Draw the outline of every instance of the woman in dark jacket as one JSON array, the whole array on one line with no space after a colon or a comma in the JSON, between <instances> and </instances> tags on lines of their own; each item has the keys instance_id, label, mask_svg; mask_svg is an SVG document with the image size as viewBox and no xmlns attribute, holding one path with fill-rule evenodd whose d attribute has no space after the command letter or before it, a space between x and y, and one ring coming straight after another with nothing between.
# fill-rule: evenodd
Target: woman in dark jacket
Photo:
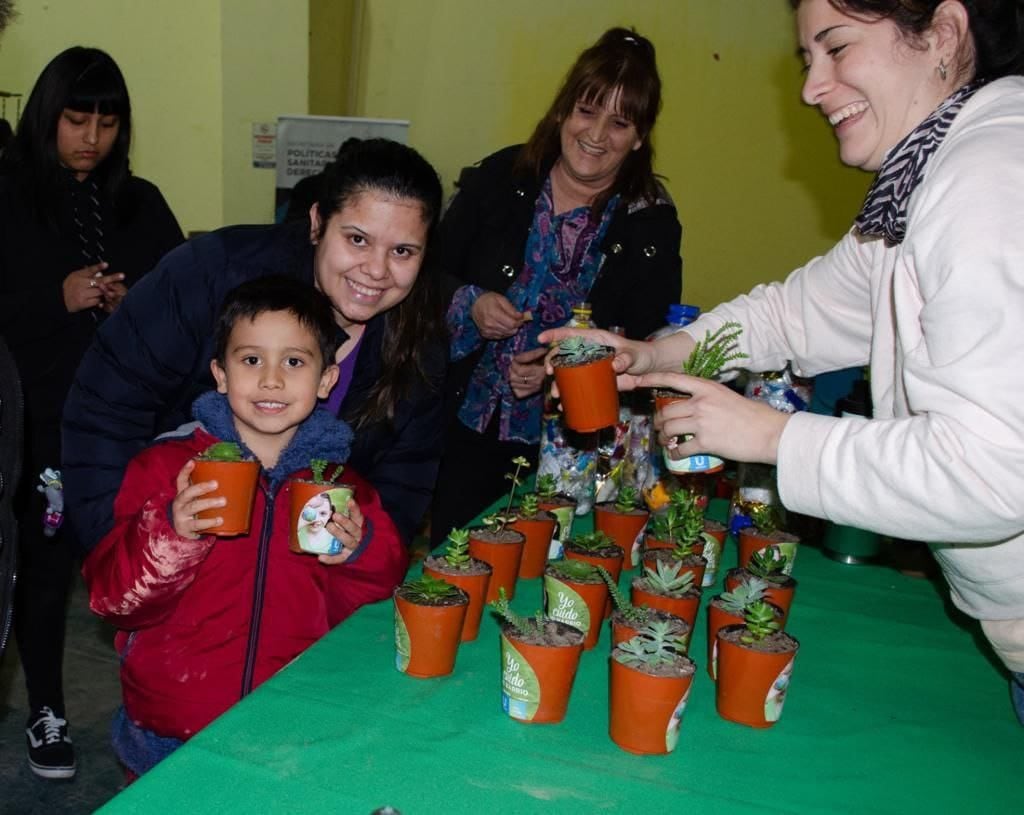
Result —
<instances>
[{"instance_id":1,"label":"woman in dark jacket","mask_svg":"<svg viewBox=\"0 0 1024 815\"><path fill-rule=\"evenodd\" d=\"M0 332L10 349L20 374L25 398L25 442L23 476L16 505L19 528L19 574L15 602L15 633L25 674L31 714L26 729L31 770L44 778L68 778L75 773L74 755L67 732L61 676L65 609L74 560L68 527L62 523L60 416L77 364L100 323L118 307L128 288L184 236L157 187L130 174L131 108L125 80L111 56L93 48L73 47L56 56L41 74L28 99L13 139L5 150L0 171Z\"/></svg>"},{"instance_id":2,"label":"woman in dark jacket","mask_svg":"<svg viewBox=\"0 0 1024 815\"><path fill-rule=\"evenodd\" d=\"M651 135L660 106L660 84L653 45L634 31L615 27L580 55L527 145L507 148L464 170L441 227L441 261L454 291L447 314L453 364L447 396L457 416L449 425L431 520L433 542L441 542L453 526L461 526L505 490L504 474L516 455L536 462L540 432L545 349L536 342L541 330L566 324L576 303L590 301L597 326L622 326L629 337L642 338L661 325L668 305L678 301L681 289L680 226L673 203L653 173Z\"/></svg>"}]
</instances>

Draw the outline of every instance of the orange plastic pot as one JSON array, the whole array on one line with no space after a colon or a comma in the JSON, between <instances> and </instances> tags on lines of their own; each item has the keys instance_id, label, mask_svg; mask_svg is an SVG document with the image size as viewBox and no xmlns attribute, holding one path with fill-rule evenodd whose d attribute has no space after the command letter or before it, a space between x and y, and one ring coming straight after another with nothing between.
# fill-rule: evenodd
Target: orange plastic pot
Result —
<instances>
[{"instance_id":1,"label":"orange plastic pot","mask_svg":"<svg viewBox=\"0 0 1024 815\"><path fill-rule=\"evenodd\" d=\"M701 562L694 564L688 564L681 566L679 573L680 575L687 572L693 574L693 586L698 587L702 586L707 564L706 560L701 556ZM666 559L663 553L657 550L653 550L645 554L643 562L645 567L657 570L657 561ZM670 559L676 562L680 562L675 558Z\"/></svg>"},{"instance_id":2,"label":"orange plastic pot","mask_svg":"<svg viewBox=\"0 0 1024 815\"><path fill-rule=\"evenodd\" d=\"M617 584L623 568L623 554L620 550L615 557L603 557L593 554L576 551L570 548L566 548L563 553L566 559L577 560L601 567L608 571L613 581ZM611 612L611 601L610 596L606 601L603 617L608 618Z\"/></svg>"},{"instance_id":3,"label":"orange plastic pot","mask_svg":"<svg viewBox=\"0 0 1024 815\"><path fill-rule=\"evenodd\" d=\"M738 535L739 567L746 567L749 563L753 554L766 550L771 551L776 558L784 554L787 558L787 564L783 571L787 575L791 575L800 539L796 536L783 533L784 539L780 540L773 537L769 537L759 534L754 527L749 527L740 530Z\"/></svg>"},{"instance_id":4,"label":"orange plastic pot","mask_svg":"<svg viewBox=\"0 0 1024 815\"><path fill-rule=\"evenodd\" d=\"M682 677L667 677L653 676L623 664L610 655L609 692L609 733L613 742L628 752L645 755L670 753L676 748L682 718L687 702L695 672L692 660L684 658L694 670Z\"/></svg>"},{"instance_id":5,"label":"orange plastic pot","mask_svg":"<svg viewBox=\"0 0 1024 815\"><path fill-rule=\"evenodd\" d=\"M527 723L559 723L565 716L582 649L583 634L572 627L559 624L562 630L573 639L574 644L554 646L532 644L524 641L506 627L501 636L502 690L502 708L513 719Z\"/></svg>"},{"instance_id":6,"label":"orange plastic pot","mask_svg":"<svg viewBox=\"0 0 1024 815\"><path fill-rule=\"evenodd\" d=\"M217 536L229 536L246 534L250 531L252 510L259 481L260 465L258 461L213 461L194 459L194 468L190 477L192 484L208 481L216 481L218 485L214 493L203 496L204 498L223 497L227 500L225 506L210 509L197 513L197 519L222 518L222 523L203 532Z\"/></svg>"},{"instance_id":7,"label":"orange plastic pot","mask_svg":"<svg viewBox=\"0 0 1024 815\"><path fill-rule=\"evenodd\" d=\"M784 630L795 594L797 582L794 578L788 578L786 582L782 584L769 583L765 593L766 601L780 608L783 614L780 624ZM742 573L740 569L733 569L727 574L725 582L725 591L731 591L739 585L741 581L738 575Z\"/></svg>"},{"instance_id":8,"label":"orange plastic pot","mask_svg":"<svg viewBox=\"0 0 1024 815\"><path fill-rule=\"evenodd\" d=\"M543 583L544 587L544 606L546 614L549 618L576 628L584 633L583 650L589 650L595 646L598 640L608 597L608 589L603 580L597 583L586 583L574 581L545 572Z\"/></svg>"},{"instance_id":9,"label":"orange plastic pot","mask_svg":"<svg viewBox=\"0 0 1024 815\"><path fill-rule=\"evenodd\" d=\"M629 568L633 565L632 554L638 543L638 539L648 520L650 514L645 511L630 513L621 513L615 510L613 504L597 504L594 509L594 524L595 530L605 533L623 550L625 567Z\"/></svg>"},{"instance_id":10,"label":"orange plastic pot","mask_svg":"<svg viewBox=\"0 0 1024 815\"><path fill-rule=\"evenodd\" d=\"M434 606L415 604L400 596L397 588L394 595L396 654L396 666L399 671L417 678L430 678L447 675L453 671L469 600L467 595L460 590L461 602L452 605Z\"/></svg>"},{"instance_id":11,"label":"orange plastic pot","mask_svg":"<svg viewBox=\"0 0 1024 815\"><path fill-rule=\"evenodd\" d=\"M549 556L550 545L558 522L552 512L549 518L530 519L518 518L509 527L521 533L525 536L522 554L518 570L518 577L528 579L538 578L542 575Z\"/></svg>"},{"instance_id":12,"label":"orange plastic pot","mask_svg":"<svg viewBox=\"0 0 1024 815\"><path fill-rule=\"evenodd\" d=\"M424 573L447 582L458 587L467 593L469 600L461 634L461 642L475 641L479 633L479 629L492 571L490 564L484 564L487 568L487 572L478 574L470 573L450 573L441 571L424 564Z\"/></svg>"},{"instance_id":13,"label":"orange plastic pot","mask_svg":"<svg viewBox=\"0 0 1024 815\"><path fill-rule=\"evenodd\" d=\"M619 404L615 373L612 364L612 357L608 357L577 366L554 366L554 375L558 387L566 425L577 432L591 432L615 425L619 415Z\"/></svg>"},{"instance_id":14,"label":"orange plastic pot","mask_svg":"<svg viewBox=\"0 0 1024 815\"><path fill-rule=\"evenodd\" d=\"M779 719L788 689L790 677L799 643L793 639L795 647L791 650L780 653L761 652L730 641L722 636L726 632L739 630L744 626L725 626L717 633L718 647L716 707L721 718L756 728L771 727Z\"/></svg>"},{"instance_id":15,"label":"orange plastic pot","mask_svg":"<svg viewBox=\"0 0 1024 815\"><path fill-rule=\"evenodd\" d=\"M669 597L653 593L637 586L635 580L631 588L631 604L637 606L644 605L667 612L685 620L691 630L693 629L700 602L700 592L696 591L696 596L677 598Z\"/></svg>"},{"instance_id":16,"label":"orange plastic pot","mask_svg":"<svg viewBox=\"0 0 1024 815\"><path fill-rule=\"evenodd\" d=\"M513 542L493 542L476 537L480 530L470 530L469 552L472 557L487 563L492 567L492 574L488 586L485 603L489 603L499 598L499 588L504 588L506 596L511 600L515 595L516 585L525 539L521 532L506 530L516 536L517 540Z\"/></svg>"},{"instance_id":17,"label":"orange plastic pot","mask_svg":"<svg viewBox=\"0 0 1024 815\"><path fill-rule=\"evenodd\" d=\"M576 500L565 496L551 500L539 499L538 504L539 509L551 512L556 516L556 527L549 552L548 559L556 559L562 556L562 544L571 538L577 504Z\"/></svg>"},{"instance_id":18,"label":"orange plastic pot","mask_svg":"<svg viewBox=\"0 0 1024 815\"><path fill-rule=\"evenodd\" d=\"M707 671L712 680L716 680L718 651L717 634L720 629L728 625L741 625L745 622L743 616L730 613L715 605L712 599L707 605L706 609L707 629L707 649L708 653L707 666ZM782 627L784 624L784 614L781 608L769 602L776 614L776 618Z\"/></svg>"},{"instance_id":19,"label":"orange plastic pot","mask_svg":"<svg viewBox=\"0 0 1024 815\"><path fill-rule=\"evenodd\" d=\"M353 497L352 487L339 484L329 484L296 479L288 481L289 497L289 549L297 553L324 554L339 554L342 545L325 528L335 511L348 515L348 501Z\"/></svg>"}]
</instances>

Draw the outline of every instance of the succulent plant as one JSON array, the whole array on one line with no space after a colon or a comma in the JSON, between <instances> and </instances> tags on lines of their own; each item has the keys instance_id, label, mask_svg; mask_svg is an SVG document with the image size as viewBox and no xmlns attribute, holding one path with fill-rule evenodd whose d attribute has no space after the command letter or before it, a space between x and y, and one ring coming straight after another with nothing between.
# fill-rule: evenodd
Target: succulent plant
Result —
<instances>
[{"instance_id":1,"label":"succulent plant","mask_svg":"<svg viewBox=\"0 0 1024 815\"><path fill-rule=\"evenodd\" d=\"M766 591L768 587L764 580L757 578L752 578L745 583L741 583L730 591L723 592L719 598L720 605L728 613L739 616L743 616L748 608L753 604L764 600Z\"/></svg>"},{"instance_id":2,"label":"succulent plant","mask_svg":"<svg viewBox=\"0 0 1024 815\"><path fill-rule=\"evenodd\" d=\"M682 557L694 551L701 552L705 543L714 543L714 538L704 530L704 515L697 495L689 490L678 490L670 495L669 503L664 512L652 516L649 526L649 531L655 538L673 543L676 547L674 554L678 557Z\"/></svg>"},{"instance_id":3,"label":"succulent plant","mask_svg":"<svg viewBox=\"0 0 1024 815\"><path fill-rule=\"evenodd\" d=\"M452 529L448 536L448 543L444 557L449 566L461 570L466 570L470 567L471 561L468 548L469 532L465 529Z\"/></svg>"},{"instance_id":4,"label":"succulent plant","mask_svg":"<svg viewBox=\"0 0 1024 815\"><path fill-rule=\"evenodd\" d=\"M334 484L341 475L344 470L344 464L338 464L329 476L325 477L325 472L329 462L323 459L312 459L310 462L310 467L312 474L312 480L317 483L324 484Z\"/></svg>"},{"instance_id":5,"label":"succulent plant","mask_svg":"<svg viewBox=\"0 0 1024 815\"><path fill-rule=\"evenodd\" d=\"M600 359L607 355L608 351L607 346L589 341L580 336L574 336L559 341L557 357L559 364L570 366L580 365Z\"/></svg>"},{"instance_id":6,"label":"succulent plant","mask_svg":"<svg viewBox=\"0 0 1024 815\"><path fill-rule=\"evenodd\" d=\"M514 472L505 474L505 479L511 481L511 486L507 503L503 512L497 513L485 517L480 520L487 528L496 533L501 532L510 524L518 519L519 515L511 511L517 487L521 484L520 474L523 469L531 467L529 463L523 456L517 456L511 460L515 467Z\"/></svg>"},{"instance_id":7,"label":"succulent plant","mask_svg":"<svg viewBox=\"0 0 1024 815\"><path fill-rule=\"evenodd\" d=\"M554 475L550 474L543 474L537 476L535 488L537 495L543 499L550 499L557 495L558 491L557 481Z\"/></svg>"},{"instance_id":8,"label":"succulent plant","mask_svg":"<svg viewBox=\"0 0 1024 815\"><path fill-rule=\"evenodd\" d=\"M651 618L651 608L644 606L636 606L632 605L626 595L622 593L609 572L601 566L595 567L608 587L610 596L614 605L626 621L632 625L645 625Z\"/></svg>"},{"instance_id":9,"label":"succulent plant","mask_svg":"<svg viewBox=\"0 0 1024 815\"><path fill-rule=\"evenodd\" d=\"M598 576L597 568L593 565L583 561L571 559L565 559L552 562L548 565L548 570L557 577L569 580L582 581L589 581Z\"/></svg>"},{"instance_id":10,"label":"succulent plant","mask_svg":"<svg viewBox=\"0 0 1024 815\"><path fill-rule=\"evenodd\" d=\"M539 500L537 493L529 493L521 496L518 512L519 516L525 518L532 518L539 512L539 508L538 504Z\"/></svg>"},{"instance_id":11,"label":"succulent plant","mask_svg":"<svg viewBox=\"0 0 1024 815\"><path fill-rule=\"evenodd\" d=\"M693 376L709 379L715 378L727 363L740 359L747 358L748 355L738 350L738 339L742 332L742 326L735 322L727 322L713 332L707 332L702 340L698 341L683 366L683 373Z\"/></svg>"},{"instance_id":12,"label":"succulent plant","mask_svg":"<svg viewBox=\"0 0 1024 815\"><path fill-rule=\"evenodd\" d=\"M779 525L779 517L776 509L771 504L765 504L759 503L752 506L750 510L750 519L760 535L770 535L778 529Z\"/></svg>"},{"instance_id":13,"label":"succulent plant","mask_svg":"<svg viewBox=\"0 0 1024 815\"><path fill-rule=\"evenodd\" d=\"M747 572L754 577L773 584L785 583L788 578L785 571L788 562L788 558L780 552L769 548L753 553L746 567Z\"/></svg>"},{"instance_id":14,"label":"succulent plant","mask_svg":"<svg viewBox=\"0 0 1024 815\"><path fill-rule=\"evenodd\" d=\"M747 644L761 641L771 634L779 630L780 626L775 617L774 611L770 605L762 600L750 605L747 609L744 616L746 631L741 637L741 641Z\"/></svg>"},{"instance_id":15,"label":"succulent plant","mask_svg":"<svg viewBox=\"0 0 1024 815\"><path fill-rule=\"evenodd\" d=\"M573 538L571 542L574 547L587 552L593 552L608 548L616 545L613 539L603 532L595 530L589 533L578 534Z\"/></svg>"},{"instance_id":16,"label":"succulent plant","mask_svg":"<svg viewBox=\"0 0 1024 815\"><path fill-rule=\"evenodd\" d=\"M613 653L613 657L621 663L631 667L653 667L674 662L681 655L685 655L687 648L686 640L673 633L673 627L670 622L654 620L639 630L636 636L629 640L618 644Z\"/></svg>"},{"instance_id":17,"label":"succulent plant","mask_svg":"<svg viewBox=\"0 0 1024 815\"><path fill-rule=\"evenodd\" d=\"M458 588L440 579L427 575L423 575L417 579L406 582L402 587L402 593L409 601L418 604L433 605L445 599L459 596Z\"/></svg>"},{"instance_id":18,"label":"succulent plant","mask_svg":"<svg viewBox=\"0 0 1024 815\"><path fill-rule=\"evenodd\" d=\"M538 634L542 631L544 624L547 620L542 610L538 610L533 617L525 617L514 612L511 608L504 587L499 587L499 598L493 601L489 605L494 612L504 619L507 624L524 636L530 636Z\"/></svg>"},{"instance_id":19,"label":"succulent plant","mask_svg":"<svg viewBox=\"0 0 1024 815\"><path fill-rule=\"evenodd\" d=\"M215 442L196 457L202 460L209 461L230 462L243 460L243 454L240 445L234 442Z\"/></svg>"},{"instance_id":20,"label":"succulent plant","mask_svg":"<svg viewBox=\"0 0 1024 815\"><path fill-rule=\"evenodd\" d=\"M659 559L656 563L656 568L644 567L645 576L651 588L659 594L674 598L682 598L692 587L694 575L691 571L681 571L683 567L682 563L677 561L671 563Z\"/></svg>"},{"instance_id":21,"label":"succulent plant","mask_svg":"<svg viewBox=\"0 0 1024 815\"><path fill-rule=\"evenodd\" d=\"M637 489L631 486L622 486L619 491L614 504L616 511L623 513L627 513L636 509L639 503L639 494Z\"/></svg>"}]
</instances>

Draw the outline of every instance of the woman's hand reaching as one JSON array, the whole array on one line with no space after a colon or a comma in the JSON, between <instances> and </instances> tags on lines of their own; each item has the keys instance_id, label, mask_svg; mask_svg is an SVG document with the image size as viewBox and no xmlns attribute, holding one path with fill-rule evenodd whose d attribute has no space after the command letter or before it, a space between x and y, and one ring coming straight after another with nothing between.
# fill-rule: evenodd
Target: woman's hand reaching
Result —
<instances>
[{"instance_id":1,"label":"woman's hand reaching","mask_svg":"<svg viewBox=\"0 0 1024 815\"><path fill-rule=\"evenodd\" d=\"M523 323L527 319L526 315L518 311L504 295L494 292L485 292L476 299L471 309L471 315L479 330L482 337L489 340L503 339L515 335Z\"/></svg>"}]
</instances>

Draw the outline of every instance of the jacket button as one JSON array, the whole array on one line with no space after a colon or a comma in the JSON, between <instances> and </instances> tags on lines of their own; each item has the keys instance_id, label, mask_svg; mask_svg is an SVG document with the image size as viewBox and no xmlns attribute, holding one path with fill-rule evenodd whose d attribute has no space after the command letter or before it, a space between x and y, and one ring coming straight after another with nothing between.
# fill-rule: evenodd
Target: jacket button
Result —
<instances>
[{"instance_id":1,"label":"jacket button","mask_svg":"<svg viewBox=\"0 0 1024 815\"><path fill-rule=\"evenodd\" d=\"M516 190L515 188L515 194L519 197L524 197L525 195L525 191L521 189L517 188Z\"/></svg>"},{"instance_id":2,"label":"jacket button","mask_svg":"<svg viewBox=\"0 0 1024 815\"><path fill-rule=\"evenodd\" d=\"M510 265L506 264L501 267L501 272L507 277L511 278L514 274L514 268Z\"/></svg>"},{"instance_id":3,"label":"jacket button","mask_svg":"<svg viewBox=\"0 0 1024 815\"><path fill-rule=\"evenodd\" d=\"M620 243L616 242L611 246L610 251L614 254L618 254L623 251L623 247Z\"/></svg>"},{"instance_id":4,"label":"jacket button","mask_svg":"<svg viewBox=\"0 0 1024 815\"><path fill-rule=\"evenodd\" d=\"M643 248L643 254L648 258L653 258L656 254L656 248L652 245Z\"/></svg>"}]
</instances>

